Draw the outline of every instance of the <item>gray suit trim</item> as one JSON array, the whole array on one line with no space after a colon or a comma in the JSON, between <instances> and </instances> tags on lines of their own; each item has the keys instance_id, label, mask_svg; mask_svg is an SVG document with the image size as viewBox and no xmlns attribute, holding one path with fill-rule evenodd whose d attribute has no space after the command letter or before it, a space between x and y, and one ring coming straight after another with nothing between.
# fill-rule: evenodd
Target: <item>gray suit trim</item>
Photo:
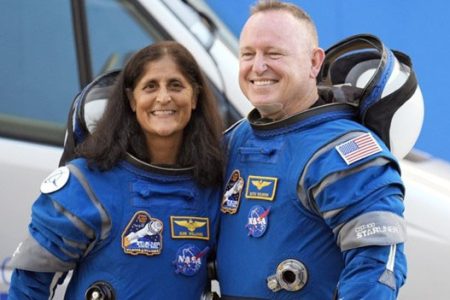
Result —
<instances>
[{"instance_id":1,"label":"gray suit trim","mask_svg":"<svg viewBox=\"0 0 450 300\"><path fill-rule=\"evenodd\" d=\"M49 288L49 300L53 299L56 288L57 288L58 282L60 279L64 274L65 273L60 272L56 272L53 277L52 281Z\"/></svg>"},{"instance_id":2,"label":"gray suit trim","mask_svg":"<svg viewBox=\"0 0 450 300\"><path fill-rule=\"evenodd\" d=\"M357 167L340 172L334 173L328 176L318 185L313 188L312 191L313 198L316 199L317 195L320 193L330 185L341 179L345 177L359 172L367 168L375 166L381 166L389 163L389 160L383 157L379 157L374 160L368 162ZM322 215L323 218L330 218L336 216L343 208L337 209L325 212Z\"/></svg>"},{"instance_id":3,"label":"gray suit trim","mask_svg":"<svg viewBox=\"0 0 450 300\"><path fill-rule=\"evenodd\" d=\"M68 167L70 170L79 181L83 187L93 204L97 209L100 215L102 223L101 228L101 233L100 240L105 239L109 235L112 226L111 221L106 210L93 191L91 187L86 179L82 173L75 165L69 164Z\"/></svg>"},{"instance_id":4,"label":"gray suit trim","mask_svg":"<svg viewBox=\"0 0 450 300\"><path fill-rule=\"evenodd\" d=\"M75 267L75 263L69 262L65 262L61 260L52 254L46 249L41 246L35 239L30 236L28 236L18 247L15 252L9 264L14 267L19 269L37 272L65 272L70 270Z\"/></svg>"},{"instance_id":5,"label":"gray suit trim","mask_svg":"<svg viewBox=\"0 0 450 300\"><path fill-rule=\"evenodd\" d=\"M346 208L344 207L336 209L328 211L327 211L323 213L322 214L323 219L328 219L336 216L342 211Z\"/></svg>"},{"instance_id":6,"label":"gray suit trim","mask_svg":"<svg viewBox=\"0 0 450 300\"><path fill-rule=\"evenodd\" d=\"M309 196L307 190L305 190L305 178L308 173L310 165L321 155L326 152L340 144L344 142L360 135L366 132L362 131L354 131L346 134L342 136L321 148L317 151L314 154L305 165L305 166L299 180L297 188L297 194L300 201L304 207L310 211L314 212L315 214L320 215L320 213L316 203L314 199Z\"/></svg>"},{"instance_id":7,"label":"gray suit trim","mask_svg":"<svg viewBox=\"0 0 450 300\"><path fill-rule=\"evenodd\" d=\"M87 245L85 244L79 243L69 240L65 238L62 238L63 242L73 248L76 248L81 250L85 250L87 249Z\"/></svg>"},{"instance_id":8,"label":"gray suit trim","mask_svg":"<svg viewBox=\"0 0 450 300\"><path fill-rule=\"evenodd\" d=\"M56 201L52 201L55 208L59 213L63 214L66 218L70 220L72 224L82 232L91 240L95 239L95 234L93 230L86 224L76 216L72 214L72 213L68 211Z\"/></svg>"},{"instance_id":9,"label":"gray suit trim","mask_svg":"<svg viewBox=\"0 0 450 300\"><path fill-rule=\"evenodd\" d=\"M351 220L341 227L339 231L336 229L333 230L335 235L337 234L337 245L344 251L351 249L367 246L385 246L404 242L406 239L406 223L403 218L391 212L383 211L375 211L363 214Z\"/></svg>"},{"instance_id":10,"label":"gray suit trim","mask_svg":"<svg viewBox=\"0 0 450 300\"><path fill-rule=\"evenodd\" d=\"M396 290L396 280L395 276L393 272L387 269L385 269L385 270L378 280L379 282L384 284L393 289L394 290Z\"/></svg>"},{"instance_id":11,"label":"gray suit trim","mask_svg":"<svg viewBox=\"0 0 450 300\"><path fill-rule=\"evenodd\" d=\"M388 260L386 264L386 268L385 270L378 280L379 282L384 284L388 286L394 290L396 290L396 280L394 272L395 261L396 251L396 245L394 244L395 245L391 245Z\"/></svg>"}]
</instances>

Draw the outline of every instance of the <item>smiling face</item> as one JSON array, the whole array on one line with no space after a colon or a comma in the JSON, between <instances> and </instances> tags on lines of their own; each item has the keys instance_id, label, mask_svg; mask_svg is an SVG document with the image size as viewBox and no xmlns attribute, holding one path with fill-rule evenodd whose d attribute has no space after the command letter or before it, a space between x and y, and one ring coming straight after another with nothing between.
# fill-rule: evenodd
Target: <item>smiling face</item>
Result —
<instances>
[{"instance_id":1,"label":"smiling face","mask_svg":"<svg viewBox=\"0 0 450 300\"><path fill-rule=\"evenodd\" d=\"M312 36L306 25L291 14L285 11L269 10L270 11L259 12L251 16L245 25L240 38L240 62L239 81L241 89L252 104L256 107L263 117L267 117L277 120L302 111L310 107L317 99L316 77L323 59L323 50L315 47Z\"/></svg>"},{"instance_id":2,"label":"smiling face","mask_svg":"<svg viewBox=\"0 0 450 300\"><path fill-rule=\"evenodd\" d=\"M128 96L132 110L136 113L137 120L143 130L148 144L150 140L165 139L169 139L173 142L180 144L182 140L184 127L186 127L196 106L196 94L193 87L179 69L173 59L166 55L161 58L161 59L147 63L143 73L140 77L133 90L128 92Z\"/></svg>"}]
</instances>

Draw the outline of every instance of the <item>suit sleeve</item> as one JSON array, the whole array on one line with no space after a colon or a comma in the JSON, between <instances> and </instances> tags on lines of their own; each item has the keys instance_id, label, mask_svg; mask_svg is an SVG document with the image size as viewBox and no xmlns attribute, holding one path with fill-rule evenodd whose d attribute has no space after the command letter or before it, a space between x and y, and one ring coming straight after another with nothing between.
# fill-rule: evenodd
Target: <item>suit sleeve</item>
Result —
<instances>
[{"instance_id":1,"label":"suit sleeve","mask_svg":"<svg viewBox=\"0 0 450 300\"><path fill-rule=\"evenodd\" d=\"M346 163L334 147L330 147L324 150L310 161L299 183L301 193L306 200L303 204L311 211L320 216L333 232L337 246L341 249L345 265L340 277L337 289L337 299L363 299L367 300L396 299L400 288L404 284L406 276L406 260L404 252L404 243L406 236L406 226L403 218L404 204L403 206L404 189L400 176L398 164L390 152L383 146L382 151L368 156L354 163Z\"/></svg>"},{"instance_id":2,"label":"suit sleeve","mask_svg":"<svg viewBox=\"0 0 450 300\"><path fill-rule=\"evenodd\" d=\"M55 272L34 272L17 269L15 269L12 276L12 283L9 289L8 296L8 300L45 300L52 299L57 285L62 283L67 273Z\"/></svg>"},{"instance_id":3,"label":"suit sleeve","mask_svg":"<svg viewBox=\"0 0 450 300\"><path fill-rule=\"evenodd\" d=\"M60 278L70 270L75 268L76 264L106 235L110 224L104 210L93 195L88 184L78 169L72 168L68 180L55 190L48 193L42 193L32 206L31 222L28 229L29 235L24 241L20 243L13 256L10 263L15 268L10 285L10 294L12 299L49 299Z\"/></svg>"}]
</instances>

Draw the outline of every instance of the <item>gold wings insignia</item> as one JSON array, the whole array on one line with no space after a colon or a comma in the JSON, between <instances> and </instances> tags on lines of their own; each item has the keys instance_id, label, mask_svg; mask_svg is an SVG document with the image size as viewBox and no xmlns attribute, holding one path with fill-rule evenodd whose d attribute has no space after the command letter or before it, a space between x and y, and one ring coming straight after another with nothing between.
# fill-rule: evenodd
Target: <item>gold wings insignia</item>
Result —
<instances>
[{"instance_id":1,"label":"gold wings insignia","mask_svg":"<svg viewBox=\"0 0 450 300\"><path fill-rule=\"evenodd\" d=\"M175 220L174 222L178 225L184 227L185 227L191 232L195 231L198 228L205 226L206 222L195 221L189 220L178 220L180 221Z\"/></svg>"},{"instance_id":2,"label":"gold wings insignia","mask_svg":"<svg viewBox=\"0 0 450 300\"><path fill-rule=\"evenodd\" d=\"M271 182L269 181L257 180L253 180L251 181L254 186L256 186L257 189L260 190L265 187L271 184Z\"/></svg>"}]
</instances>

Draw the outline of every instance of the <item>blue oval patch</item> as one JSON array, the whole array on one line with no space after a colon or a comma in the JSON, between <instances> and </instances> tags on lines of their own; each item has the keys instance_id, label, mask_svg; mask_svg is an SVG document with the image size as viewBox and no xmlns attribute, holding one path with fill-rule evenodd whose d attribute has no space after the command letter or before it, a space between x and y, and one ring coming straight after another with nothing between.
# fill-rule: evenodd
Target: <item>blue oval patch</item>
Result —
<instances>
[{"instance_id":1,"label":"blue oval patch","mask_svg":"<svg viewBox=\"0 0 450 300\"><path fill-rule=\"evenodd\" d=\"M192 276L196 274L200 269L202 265L202 257L209 252L209 247L207 247L201 251L198 247L192 244L186 244L178 249L176 254L176 258L174 264L176 268L175 272L180 273L186 276Z\"/></svg>"},{"instance_id":2,"label":"blue oval patch","mask_svg":"<svg viewBox=\"0 0 450 300\"><path fill-rule=\"evenodd\" d=\"M257 237L257 238L262 236L265 232L268 226L268 215L270 211L270 208L266 209L263 207L259 205L254 205L250 210L248 214L248 221L246 225L246 227L248 230L248 235L250 236Z\"/></svg>"}]
</instances>

